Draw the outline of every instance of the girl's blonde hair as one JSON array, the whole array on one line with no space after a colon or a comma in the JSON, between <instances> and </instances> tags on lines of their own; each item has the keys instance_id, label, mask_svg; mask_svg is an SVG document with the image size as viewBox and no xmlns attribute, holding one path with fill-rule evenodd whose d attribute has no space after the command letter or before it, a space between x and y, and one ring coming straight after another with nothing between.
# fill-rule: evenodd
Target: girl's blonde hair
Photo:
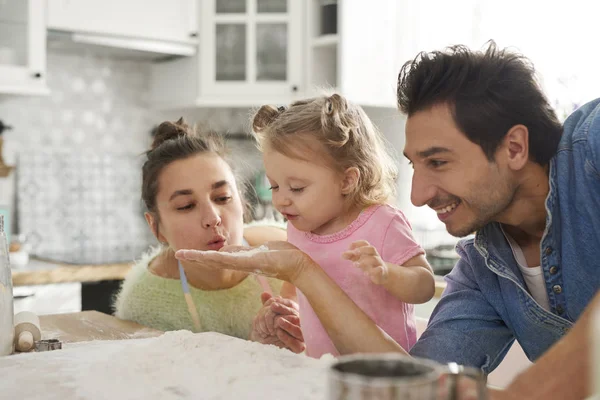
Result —
<instances>
[{"instance_id":1,"label":"girl's blonde hair","mask_svg":"<svg viewBox=\"0 0 600 400\"><path fill-rule=\"evenodd\" d=\"M288 107L275 107L268 105L262 106L253 117L252 127L261 150L268 148L292 158L307 160L306 150L315 154L314 138L322 145L329 166L340 172L355 166L360 172L359 181L353 193L349 194L348 198L352 203L362 207L389 202L395 193L395 183L398 173L394 160L386 151L384 146L385 140L379 131L372 123L362 108L349 102L339 93L295 102Z\"/></svg>"}]
</instances>

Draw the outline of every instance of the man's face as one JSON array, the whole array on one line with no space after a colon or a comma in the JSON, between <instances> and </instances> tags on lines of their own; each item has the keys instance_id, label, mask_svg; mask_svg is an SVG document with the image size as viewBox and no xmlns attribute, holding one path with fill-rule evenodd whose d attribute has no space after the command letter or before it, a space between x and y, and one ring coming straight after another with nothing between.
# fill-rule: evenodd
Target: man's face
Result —
<instances>
[{"instance_id":1,"label":"man's face","mask_svg":"<svg viewBox=\"0 0 600 400\"><path fill-rule=\"evenodd\" d=\"M455 124L449 106L442 104L414 114L406 122L406 141L404 153L413 165L414 173L412 182L411 201L416 206L426 205L435 210L439 218L446 226L447 231L454 236L460 237L468 235L481 228L489 222L498 219L499 215L511 204L516 191L516 185L506 164L488 159L480 146L470 141Z\"/></svg>"}]
</instances>

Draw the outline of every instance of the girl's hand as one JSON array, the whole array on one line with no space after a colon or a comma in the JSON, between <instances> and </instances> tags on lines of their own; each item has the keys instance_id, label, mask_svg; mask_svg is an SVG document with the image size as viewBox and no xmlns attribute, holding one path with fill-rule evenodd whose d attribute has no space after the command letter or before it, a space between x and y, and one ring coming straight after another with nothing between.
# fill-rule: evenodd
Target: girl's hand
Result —
<instances>
[{"instance_id":1,"label":"girl's hand","mask_svg":"<svg viewBox=\"0 0 600 400\"><path fill-rule=\"evenodd\" d=\"M368 241L363 240L352 243L349 249L342 254L342 258L353 262L355 266L361 269L370 278L372 282L378 285L382 285L387 281L388 275L388 267L384 261L381 258L377 250Z\"/></svg>"},{"instance_id":2,"label":"girl's hand","mask_svg":"<svg viewBox=\"0 0 600 400\"><path fill-rule=\"evenodd\" d=\"M252 340L265 344L273 344L283 348L287 348L291 351L297 353L304 351L305 347L304 341L300 327L299 311L296 303L291 300L279 297L274 297L270 294L265 292L261 295L261 299L263 306L253 321L253 328L250 336Z\"/></svg>"},{"instance_id":3,"label":"girl's hand","mask_svg":"<svg viewBox=\"0 0 600 400\"><path fill-rule=\"evenodd\" d=\"M275 320L276 314L272 311L270 306L273 302L275 298L269 293L263 292L261 296L261 300L263 305L253 320L253 330L255 334L263 338L270 336L275 334Z\"/></svg>"},{"instance_id":4,"label":"girl's hand","mask_svg":"<svg viewBox=\"0 0 600 400\"><path fill-rule=\"evenodd\" d=\"M261 294L261 299L263 306L254 319L254 323L257 333L263 336L274 335L277 329L276 319L279 315L287 318L289 316L299 317L299 306L295 301L278 296L273 296L269 293L265 292Z\"/></svg>"},{"instance_id":5,"label":"girl's hand","mask_svg":"<svg viewBox=\"0 0 600 400\"><path fill-rule=\"evenodd\" d=\"M224 246L220 251L178 250L175 254L176 258L185 262L211 268L235 270L251 273L255 273L272 277L292 283L300 276L305 268L316 265L312 259L296 247L285 241L267 242L259 248L251 248L240 246ZM241 251L253 251L248 254L234 254ZM257 250L265 247L264 251Z\"/></svg>"}]
</instances>

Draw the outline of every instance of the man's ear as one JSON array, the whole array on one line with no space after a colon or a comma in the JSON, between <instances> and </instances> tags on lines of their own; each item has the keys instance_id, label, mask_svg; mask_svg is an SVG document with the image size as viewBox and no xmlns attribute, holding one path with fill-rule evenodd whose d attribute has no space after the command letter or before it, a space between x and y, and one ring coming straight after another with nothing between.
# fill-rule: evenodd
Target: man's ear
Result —
<instances>
[{"instance_id":1,"label":"man's ear","mask_svg":"<svg viewBox=\"0 0 600 400\"><path fill-rule=\"evenodd\" d=\"M153 234L160 243L167 243L167 241L165 237L159 232L158 225L158 218L153 214L149 212L145 212L144 215L149 227Z\"/></svg>"},{"instance_id":2,"label":"man's ear","mask_svg":"<svg viewBox=\"0 0 600 400\"><path fill-rule=\"evenodd\" d=\"M512 170L517 171L523 168L529 160L529 142L528 138L529 134L526 126L520 124L514 126L508 131L503 140L502 150L507 164Z\"/></svg>"},{"instance_id":3,"label":"man's ear","mask_svg":"<svg viewBox=\"0 0 600 400\"><path fill-rule=\"evenodd\" d=\"M358 168L354 167L350 167L345 170L342 182L341 191L343 195L346 195L353 192L358 187L360 179L360 172Z\"/></svg>"}]
</instances>

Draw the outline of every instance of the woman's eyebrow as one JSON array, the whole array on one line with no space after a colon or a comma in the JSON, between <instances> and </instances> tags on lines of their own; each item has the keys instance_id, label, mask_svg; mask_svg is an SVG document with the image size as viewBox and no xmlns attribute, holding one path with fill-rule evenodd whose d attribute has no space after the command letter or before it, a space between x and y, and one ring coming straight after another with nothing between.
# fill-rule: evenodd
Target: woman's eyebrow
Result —
<instances>
[{"instance_id":1,"label":"woman's eyebrow","mask_svg":"<svg viewBox=\"0 0 600 400\"><path fill-rule=\"evenodd\" d=\"M179 196L189 195L193 194L193 191L190 189L184 189L180 190L177 190L170 196L169 201L170 201Z\"/></svg>"},{"instance_id":2,"label":"woman's eyebrow","mask_svg":"<svg viewBox=\"0 0 600 400\"><path fill-rule=\"evenodd\" d=\"M216 182L211 185L211 190L215 190L227 185L230 186L230 183L226 180L221 180Z\"/></svg>"}]
</instances>

